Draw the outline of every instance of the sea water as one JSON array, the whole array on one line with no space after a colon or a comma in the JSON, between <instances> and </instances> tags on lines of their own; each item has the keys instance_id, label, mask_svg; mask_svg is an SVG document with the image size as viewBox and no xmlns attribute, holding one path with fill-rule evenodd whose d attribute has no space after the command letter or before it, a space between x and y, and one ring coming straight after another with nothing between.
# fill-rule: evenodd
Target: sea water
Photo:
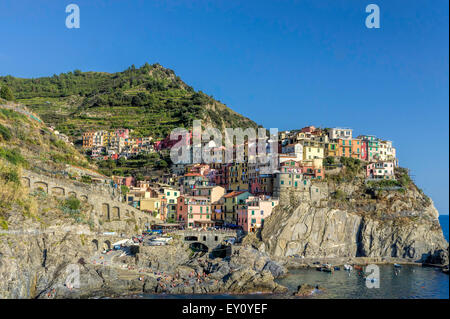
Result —
<instances>
[{"instance_id":1,"label":"sea water","mask_svg":"<svg viewBox=\"0 0 450 319\"><path fill-rule=\"evenodd\" d=\"M320 272L314 269L297 269L291 270L287 276L276 281L289 289L290 293L286 296L291 295L296 291L298 286L304 284L308 284L314 286L319 285L320 288L324 288L324 292L319 294L314 295L308 298L353 299L408 299L412 298L425 299L449 299L449 276L445 274L438 268L432 268L413 265L404 265L399 269L396 270L393 265L378 265L380 271L379 284L379 288L368 288L362 273L354 270L350 273L344 270L336 271L333 273ZM229 298L233 299L250 298L279 298L283 296L276 296L257 294L233 296L235 295L219 294L221 295L142 295L139 297L148 298L172 298L181 299L188 298L192 299L199 298L209 298L216 299ZM449 215L442 215L439 219L445 237L448 242L449 236Z\"/></svg>"}]
</instances>

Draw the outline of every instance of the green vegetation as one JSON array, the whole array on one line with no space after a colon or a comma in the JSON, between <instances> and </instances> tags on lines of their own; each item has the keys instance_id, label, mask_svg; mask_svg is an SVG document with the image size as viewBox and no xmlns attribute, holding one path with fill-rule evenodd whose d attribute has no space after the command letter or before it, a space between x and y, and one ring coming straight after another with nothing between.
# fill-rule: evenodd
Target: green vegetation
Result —
<instances>
[{"instance_id":1,"label":"green vegetation","mask_svg":"<svg viewBox=\"0 0 450 319\"><path fill-rule=\"evenodd\" d=\"M9 120L27 121L27 117L24 115L20 113L16 112L12 110L0 108L0 119Z\"/></svg>"},{"instance_id":2,"label":"green vegetation","mask_svg":"<svg viewBox=\"0 0 450 319\"><path fill-rule=\"evenodd\" d=\"M157 153L150 153L146 154L140 154L127 160L121 158L116 161L111 159L105 160L101 160L97 162L100 172L107 176L115 175L122 176L131 176L138 177L142 180L145 174L158 170L162 171L167 170L171 163L170 158L168 155Z\"/></svg>"},{"instance_id":3,"label":"green vegetation","mask_svg":"<svg viewBox=\"0 0 450 319\"><path fill-rule=\"evenodd\" d=\"M82 183L91 184L92 182L92 180L91 176L87 175L83 175L82 177L81 175L81 181Z\"/></svg>"},{"instance_id":4,"label":"green vegetation","mask_svg":"<svg viewBox=\"0 0 450 319\"><path fill-rule=\"evenodd\" d=\"M341 157L340 159L341 165L342 163L345 167L346 171L349 175L356 175L362 171L362 165L360 160L358 159L346 157Z\"/></svg>"},{"instance_id":5,"label":"green vegetation","mask_svg":"<svg viewBox=\"0 0 450 319\"><path fill-rule=\"evenodd\" d=\"M346 201L347 199L347 195L344 191L340 190L336 190L333 194L332 192L332 198L339 201Z\"/></svg>"},{"instance_id":6,"label":"green vegetation","mask_svg":"<svg viewBox=\"0 0 450 319\"><path fill-rule=\"evenodd\" d=\"M0 89L0 98L4 99L8 101L14 101L14 96L10 88L6 85L2 85Z\"/></svg>"},{"instance_id":7,"label":"green vegetation","mask_svg":"<svg viewBox=\"0 0 450 319\"><path fill-rule=\"evenodd\" d=\"M17 170L4 170L6 171L1 171L0 174L1 179L2 179L8 183L12 183L16 185L20 185L21 181L20 180L19 174Z\"/></svg>"},{"instance_id":8,"label":"green vegetation","mask_svg":"<svg viewBox=\"0 0 450 319\"><path fill-rule=\"evenodd\" d=\"M57 130L70 136L80 136L82 132L87 130L112 129L123 127L132 129L135 136L152 136L156 138L166 137L173 128L180 127L192 127L192 119L204 119L204 124L210 124L220 128L225 127L258 127L254 122L232 111L223 104L200 91L196 92L193 88L185 84L172 70L164 68L158 64L151 65L147 63L140 68L132 66L125 71L116 73L92 72L82 72L78 70L53 76L34 79L23 79L10 76L0 77L0 85L10 87L15 94L18 101L28 106L34 111L47 123L55 126Z\"/></svg>"},{"instance_id":9,"label":"green vegetation","mask_svg":"<svg viewBox=\"0 0 450 319\"><path fill-rule=\"evenodd\" d=\"M4 230L8 230L8 223L1 215L0 217L0 228Z\"/></svg>"},{"instance_id":10,"label":"green vegetation","mask_svg":"<svg viewBox=\"0 0 450 319\"><path fill-rule=\"evenodd\" d=\"M334 164L334 157L327 157L323 159L323 165L325 166L329 166Z\"/></svg>"},{"instance_id":11,"label":"green vegetation","mask_svg":"<svg viewBox=\"0 0 450 319\"><path fill-rule=\"evenodd\" d=\"M14 165L21 165L27 167L28 163L26 159L22 156L19 149L9 149L1 147L0 148L0 158L2 158Z\"/></svg>"},{"instance_id":12,"label":"green vegetation","mask_svg":"<svg viewBox=\"0 0 450 319\"><path fill-rule=\"evenodd\" d=\"M0 157L15 165L20 165L29 169L28 163L33 163L33 167L44 167L47 169L60 169L62 164L69 164L77 166L86 167L90 166L87 159L72 146L61 140L54 134L43 124L33 120L22 114L13 110L0 108Z\"/></svg>"},{"instance_id":13,"label":"green vegetation","mask_svg":"<svg viewBox=\"0 0 450 319\"><path fill-rule=\"evenodd\" d=\"M121 185L121 193L124 195L128 193L129 192L129 188L125 185Z\"/></svg>"},{"instance_id":14,"label":"green vegetation","mask_svg":"<svg viewBox=\"0 0 450 319\"><path fill-rule=\"evenodd\" d=\"M326 180L339 184L343 182L351 182L361 177L361 172L362 174L363 170L362 162L358 159L351 158L345 157L341 157L339 162L343 165L343 169L337 174L332 174L326 175ZM331 160L324 159L330 162ZM334 164L334 158L333 161Z\"/></svg>"},{"instance_id":15,"label":"green vegetation","mask_svg":"<svg viewBox=\"0 0 450 319\"><path fill-rule=\"evenodd\" d=\"M80 223L87 224L92 228L93 224L91 220L87 220L85 219L81 209L82 207L80 200L79 200L75 197L69 197L61 202L60 207L60 208L64 213L72 218L76 223Z\"/></svg>"},{"instance_id":16,"label":"green vegetation","mask_svg":"<svg viewBox=\"0 0 450 319\"><path fill-rule=\"evenodd\" d=\"M368 189L369 188L375 189L392 188L399 187L399 188L403 187L402 183L396 180L381 180L377 181L371 181L367 182Z\"/></svg>"},{"instance_id":17,"label":"green vegetation","mask_svg":"<svg viewBox=\"0 0 450 319\"><path fill-rule=\"evenodd\" d=\"M10 140L12 136L10 131L9 128L6 127L0 124L0 140L8 141Z\"/></svg>"},{"instance_id":18,"label":"green vegetation","mask_svg":"<svg viewBox=\"0 0 450 319\"><path fill-rule=\"evenodd\" d=\"M75 197L72 196L64 200L63 207L64 207L71 210L78 210L81 208L81 204L80 200Z\"/></svg>"},{"instance_id":19,"label":"green vegetation","mask_svg":"<svg viewBox=\"0 0 450 319\"><path fill-rule=\"evenodd\" d=\"M408 172L408 169L399 167L397 168L395 168L395 175L397 180L398 180L402 187L408 187L412 182Z\"/></svg>"}]
</instances>

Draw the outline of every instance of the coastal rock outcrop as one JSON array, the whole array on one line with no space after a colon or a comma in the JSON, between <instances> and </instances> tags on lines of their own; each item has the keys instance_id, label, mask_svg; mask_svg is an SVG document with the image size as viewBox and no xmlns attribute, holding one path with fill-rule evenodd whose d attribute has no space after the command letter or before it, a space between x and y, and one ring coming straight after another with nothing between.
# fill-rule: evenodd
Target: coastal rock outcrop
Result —
<instances>
[{"instance_id":1,"label":"coastal rock outcrop","mask_svg":"<svg viewBox=\"0 0 450 319\"><path fill-rule=\"evenodd\" d=\"M263 250L276 257L286 257L294 255L309 257L397 257L419 262L438 264L448 263L448 244L443 235L438 218L438 214L431 200L423 200L424 196L415 190L408 190L405 194L391 193L386 192L380 200L355 200L352 204L339 205L326 198L317 203L309 201L287 202L279 206L265 222L265 226L262 232ZM364 205L364 209L362 213L360 207Z\"/></svg>"}]
</instances>

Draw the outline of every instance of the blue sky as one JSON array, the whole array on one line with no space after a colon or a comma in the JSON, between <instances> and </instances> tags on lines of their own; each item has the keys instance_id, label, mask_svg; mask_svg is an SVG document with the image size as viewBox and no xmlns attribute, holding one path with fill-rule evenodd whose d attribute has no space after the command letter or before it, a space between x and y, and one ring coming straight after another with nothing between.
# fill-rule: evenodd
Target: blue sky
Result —
<instances>
[{"instance_id":1,"label":"blue sky","mask_svg":"<svg viewBox=\"0 0 450 319\"><path fill-rule=\"evenodd\" d=\"M35 77L57 74L75 69L112 72L123 70L132 64L159 63L174 70L185 82L225 103L233 109L267 127L275 127L281 130L299 128L307 125L352 127L357 134L373 134L394 141L402 165L410 168L416 182L434 201L441 214L449 214L449 90L449 7L447 0L421 1L340 0L278 1L227 0L203 1L150 0L140 1L32 1L2 0L0 4L0 75ZM365 28L365 6L376 3L381 9L381 29ZM65 7L71 3L79 4L81 14L81 29L67 29Z\"/></svg>"}]
</instances>

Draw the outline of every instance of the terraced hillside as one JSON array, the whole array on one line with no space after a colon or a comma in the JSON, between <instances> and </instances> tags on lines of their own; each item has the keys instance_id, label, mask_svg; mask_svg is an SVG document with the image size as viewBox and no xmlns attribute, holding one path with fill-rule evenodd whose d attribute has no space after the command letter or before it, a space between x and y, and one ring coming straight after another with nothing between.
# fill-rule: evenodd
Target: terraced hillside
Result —
<instances>
[{"instance_id":1,"label":"terraced hillside","mask_svg":"<svg viewBox=\"0 0 450 319\"><path fill-rule=\"evenodd\" d=\"M137 136L152 136L156 138L164 137L175 127L192 127L192 119L202 119L204 125L211 125L218 128L233 127L257 127L256 123L230 109L226 106L200 91L196 92L193 88L183 82L172 70L165 68L158 64L146 64L139 68L132 66L123 72L113 73L75 71L52 76L33 79L16 78L12 76L0 77L0 86L7 85L12 91L17 101L26 105L35 112L49 125L55 126L58 131L78 139L83 131L91 129L112 129L122 127L133 129L133 134Z\"/></svg>"}]
</instances>

